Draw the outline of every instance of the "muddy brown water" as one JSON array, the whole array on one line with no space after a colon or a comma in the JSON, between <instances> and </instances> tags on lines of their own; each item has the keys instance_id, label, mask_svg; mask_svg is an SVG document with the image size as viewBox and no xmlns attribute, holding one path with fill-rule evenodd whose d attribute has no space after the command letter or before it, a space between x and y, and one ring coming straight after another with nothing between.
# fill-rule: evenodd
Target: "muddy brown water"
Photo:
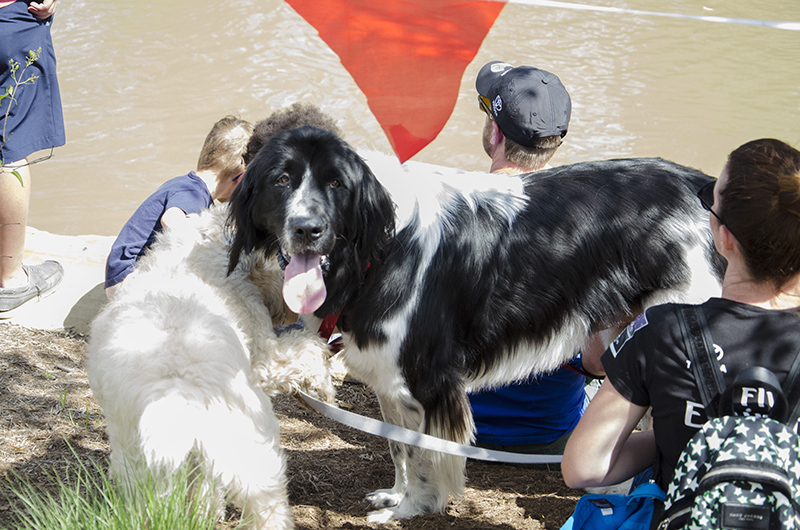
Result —
<instances>
[{"instance_id":1,"label":"muddy brown water","mask_svg":"<svg viewBox=\"0 0 800 530\"><path fill-rule=\"evenodd\" d=\"M60 2L52 30L57 53L68 140L51 159L32 168L33 195L29 224L41 230L70 235L85 234L115 235L140 202L165 180L193 169L202 140L214 121L229 113L255 121L294 101L313 102L338 119L347 139L357 147L390 152L389 144L352 78L317 33L282 0L228 0L215 2L143 0L105 4L84 0ZM489 161L482 152L480 134L483 117L475 102L474 77L483 63L496 59L539 67L557 73L572 94L573 110L569 133L553 164L618 157L661 156L718 175L728 152L747 140L770 135L800 146L800 31L632 13L623 10L658 11L681 15L800 21L800 3L793 0L674 0L658 3L641 0L593 0L588 7L612 7L614 12L577 9L578 3L551 7L521 4L507 4L464 76L455 110L440 136L414 159L472 170L486 169Z\"/></svg>"}]
</instances>

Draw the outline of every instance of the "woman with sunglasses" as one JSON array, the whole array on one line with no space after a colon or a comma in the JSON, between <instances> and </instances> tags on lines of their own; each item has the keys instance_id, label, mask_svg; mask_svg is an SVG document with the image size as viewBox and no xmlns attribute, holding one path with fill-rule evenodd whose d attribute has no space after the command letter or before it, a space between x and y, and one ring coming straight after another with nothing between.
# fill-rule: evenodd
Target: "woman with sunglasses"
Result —
<instances>
[{"instance_id":1,"label":"woman with sunglasses","mask_svg":"<svg viewBox=\"0 0 800 530\"><path fill-rule=\"evenodd\" d=\"M712 298L699 306L707 321L726 385L730 385L739 370L753 364L771 369L782 383L800 349L800 151L776 139L759 139L746 143L732 152L718 180L697 193L703 205L710 213L710 223L716 248L728 261L720 298ZM652 467L654 480L664 491L672 478L680 453L707 418L687 356L675 303L649 308L622 333L601 358L607 377L567 444L561 469L566 483L574 488L618 484ZM653 430L633 432L648 407L652 407Z\"/></svg>"}]
</instances>

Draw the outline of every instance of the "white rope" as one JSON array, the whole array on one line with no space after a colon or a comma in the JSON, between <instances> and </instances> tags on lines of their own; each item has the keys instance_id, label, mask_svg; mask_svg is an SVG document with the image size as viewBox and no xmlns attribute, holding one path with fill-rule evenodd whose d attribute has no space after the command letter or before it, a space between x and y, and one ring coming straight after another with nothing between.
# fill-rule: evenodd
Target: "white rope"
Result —
<instances>
[{"instance_id":1,"label":"white rope","mask_svg":"<svg viewBox=\"0 0 800 530\"><path fill-rule=\"evenodd\" d=\"M442 439L362 416L319 401L304 393L300 392L302 399L313 409L327 417L340 423L364 432L392 440L397 442L447 454L479 460L520 464L553 464L561 462L562 455L548 455L522 454L503 451L491 450L465 445Z\"/></svg>"},{"instance_id":2,"label":"white rope","mask_svg":"<svg viewBox=\"0 0 800 530\"><path fill-rule=\"evenodd\" d=\"M714 16L694 15L646 11L632 9L571 3L552 0L506 0L510 3L544 7L601 12L620 14L626 14L695 20L699 21L745 25L766 27L777 29L800 31L800 22L786 21L771 21Z\"/></svg>"}]
</instances>

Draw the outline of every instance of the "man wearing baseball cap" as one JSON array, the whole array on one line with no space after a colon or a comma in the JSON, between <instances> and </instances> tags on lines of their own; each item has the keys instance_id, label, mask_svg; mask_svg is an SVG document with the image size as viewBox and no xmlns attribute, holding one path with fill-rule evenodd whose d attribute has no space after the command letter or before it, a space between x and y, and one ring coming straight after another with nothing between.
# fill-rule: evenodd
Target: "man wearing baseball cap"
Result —
<instances>
[{"instance_id":1,"label":"man wearing baseball cap","mask_svg":"<svg viewBox=\"0 0 800 530\"><path fill-rule=\"evenodd\" d=\"M567 133L571 111L570 96L558 77L546 71L528 66L515 66L499 61L492 61L481 69L476 80L479 104L487 116L483 132L483 147L492 160L490 172L513 174L529 173L545 168ZM470 398L476 429L476 445L484 448L531 454L562 454L568 438L580 419L586 406L585 377L576 371L562 367L546 374L532 375L530 380L472 394ZM576 368L581 368L580 361L575 360Z\"/></svg>"},{"instance_id":2,"label":"man wearing baseball cap","mask_svg":"<svg viewBox=\"0 0 800 530\"><path fill-rule=\"evenodd\" d=\"M549 72L529 66L514 66L501 61L493 61L482 67L476 80L479 104L487 116L483 134L484 149L492 159L491 172L522 173L543 169L553 156L567 133L571 112L571 101L568 92L557 76Z\"/></svg>"}]
</instances>

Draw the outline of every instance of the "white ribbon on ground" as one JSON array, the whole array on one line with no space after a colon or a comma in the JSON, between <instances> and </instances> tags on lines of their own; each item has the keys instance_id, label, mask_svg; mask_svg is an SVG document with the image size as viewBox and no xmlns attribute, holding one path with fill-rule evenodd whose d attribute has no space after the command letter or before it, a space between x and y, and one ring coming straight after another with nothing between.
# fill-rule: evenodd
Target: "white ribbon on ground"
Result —
<instances>
[{"instance_id":1,"label":"white ribbon on ground","mask_svg":"<svg viewBox=\"0 0 800 530\"><path fill-rule=\"evenodd\" d=\"M300 391L301 398L313 409L327 417L340 423L364 432L382 437L397 442L451 455L486 461L521 464L551 464L560 463L562 459L561 455L522 454L503 451L491 450L465 445L435 437L353 413L315 399Z\"/></svg>"}]
</instances>

